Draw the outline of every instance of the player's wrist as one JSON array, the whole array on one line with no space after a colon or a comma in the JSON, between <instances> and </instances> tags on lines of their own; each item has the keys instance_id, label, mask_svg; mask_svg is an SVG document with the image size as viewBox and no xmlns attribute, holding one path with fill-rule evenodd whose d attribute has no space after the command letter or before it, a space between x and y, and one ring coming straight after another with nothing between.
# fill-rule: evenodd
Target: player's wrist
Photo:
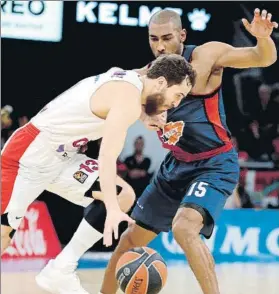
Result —
<instances>
[{"instance_id":1,"label":"player's wrist","mask_svg":"<svg viewBox=\"0 0 279 294\"><path fill-rule=\"evenodd\" d=\"M117 201L115 203L114 201L112 202L110 201L109 203L105 203L105 206L108 214L109 213L117 212L121 210L119 205Z\"/></svg>"},{"instance_id":2,"label":"player's wrist","mask_svg":"<svg viewBox=\"0 0 279 294\"><path fill-rule=\"evenodd\" d=\"M254 34L255 39L256 37L257 42L265 41L271 39L271 35L265 36L255 36Z\"/></svg>"}]
</instances>

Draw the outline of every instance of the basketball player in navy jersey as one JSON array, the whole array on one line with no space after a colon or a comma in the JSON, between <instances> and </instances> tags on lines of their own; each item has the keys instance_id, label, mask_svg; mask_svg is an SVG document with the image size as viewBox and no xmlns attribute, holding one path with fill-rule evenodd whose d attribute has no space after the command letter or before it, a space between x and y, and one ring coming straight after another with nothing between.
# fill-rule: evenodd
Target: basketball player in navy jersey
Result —
<instances>
[{"instance_id":1,"label":"basketball player in navy jersey","mask_svg":"<svg viewBox=\"0 0 279 294\"><path fill-rule=\"evenodd\" d=\"M214 266L214 260L208 249L200 237L200 233L209 239L216 221L226 201L227 197L231 195L239 179L238 157L231 141L231 136L226 123L221 87L223 71L225 67L239 68L266 67L274 63L277 58L276 46L270 36L274 28L278 27L277 23L271 21L271 14L264 10L256 9L251 23L244 19L242 21L247 31L258 40L256 47L235 48L227 44L219 42L211 42L198 46L183 46L186 39L186 30L182 28L180 16L171 10L163 10L153 15L149 24L149 42L153 52L156 57L166 53L180 53L190 62L197 73L197 81L191 92L180 104L177 108L168 111L167 122L162 130L157 131L164 148L170 150L153 181L146 189L138 201L132 213L136 223L130 226L122 235L118 246L114 252L106 270L101 292L103 294L115 294L117 290L117 283L115 277L115 270L117 261L122 254L131 248L141 246L145 246L157 236L160 232L172 229L175 239L183 250L204 294L220 294ZM146 68L139 70L144 73Z\"/></svg>"}]
</instances>

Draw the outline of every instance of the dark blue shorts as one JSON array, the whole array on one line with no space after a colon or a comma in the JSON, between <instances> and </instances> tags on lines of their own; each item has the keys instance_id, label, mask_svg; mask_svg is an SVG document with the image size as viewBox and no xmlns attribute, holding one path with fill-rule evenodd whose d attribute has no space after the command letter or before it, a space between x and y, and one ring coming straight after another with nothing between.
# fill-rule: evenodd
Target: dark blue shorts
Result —
<instances>
[{"instance_id":1,"label":"dark blue shorts","mask_svg":"<svg viewBox=\"0 0 279 294\"><path fill-rule=\"evenodd\" d=\"M193 208L199 211L202 215L204 219L204 226L200 232L207 238L211 236L215 223L221 212L227 199L232 193L239 179L239 173L238 156L235 150L230 151L208 159L188 163L180 161L173 157L171 153L168 154L162 163L159 170L153 180L147 187L139 199L132 213L132 217L136 220L138 224L157 233L163 231L168 232L172 226L172 221L179 207L184 206Z\"/></svg>"}]
</instances>

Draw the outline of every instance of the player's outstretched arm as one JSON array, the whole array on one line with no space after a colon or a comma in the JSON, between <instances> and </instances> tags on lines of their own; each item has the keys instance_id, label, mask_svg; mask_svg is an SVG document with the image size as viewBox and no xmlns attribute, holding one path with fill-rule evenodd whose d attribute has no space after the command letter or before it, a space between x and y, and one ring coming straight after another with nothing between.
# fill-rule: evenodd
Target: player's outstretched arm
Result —
<instances>
[{"instance_id":1,"label":"player's outstretched arm","mask_svg":"<svg viewBox=\"0 0 279 294\"><path fill-rule=\"evenodd\" d=\"M215 67L249 68L252 67L267 67L274 63L277 59L277 54L276 47L270 36L274 28L278 28L278 23L271 21L272 15L265 10L261 12L257 8L254 13L254 18L250 24L246 19L242 19L243 24L248 32L257 39L257 45L254 47L245 47L237 48L227 44L219 42L210 42L203 45L205 50L212 52L213 56L211 57L216 60Z\"/></svg>"},{"instance_id":2,"label":"player's outstretched arm","mask_svg":"<svg viewBox=\"0 0 279 294\"><path fill-rule=\"evenodd\" d=\"M109 247L112 243L112 235L114 232L114 237L118 239L118 226L121 221L134 222L128 216L120 210L117 199L116 188L116 179L117 173L116 166L116 162L123 148L125 141L128 128L140 117L141 110L140 93L138 89L130 83L117 81L119 82L111 82L106 87L106 93L103 92L102 95L110 95L113 93L112 103L105 122L103 137L100 148L99 159L99 173L101 189L104 196L104 201L107 211L107 215L104 232L104 244Z\"/></svg>"}]
</instances>

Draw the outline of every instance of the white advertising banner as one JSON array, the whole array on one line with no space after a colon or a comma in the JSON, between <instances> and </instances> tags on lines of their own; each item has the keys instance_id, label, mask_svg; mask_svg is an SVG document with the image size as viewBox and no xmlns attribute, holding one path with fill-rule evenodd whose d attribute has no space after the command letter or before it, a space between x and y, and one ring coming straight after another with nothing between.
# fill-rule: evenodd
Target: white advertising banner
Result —
<instances>
[{"instance_id":1,"label":"white advertising banner","mask_svg":"<svg viewBox=\"0 0 279 294\"><path fill-rule=\"evenodd\" d=\"M31 40L46 41L59 42L62 38L63 16L63 1L1 1L1 38L10 38Z\"/></svg>"}]
</instances>

